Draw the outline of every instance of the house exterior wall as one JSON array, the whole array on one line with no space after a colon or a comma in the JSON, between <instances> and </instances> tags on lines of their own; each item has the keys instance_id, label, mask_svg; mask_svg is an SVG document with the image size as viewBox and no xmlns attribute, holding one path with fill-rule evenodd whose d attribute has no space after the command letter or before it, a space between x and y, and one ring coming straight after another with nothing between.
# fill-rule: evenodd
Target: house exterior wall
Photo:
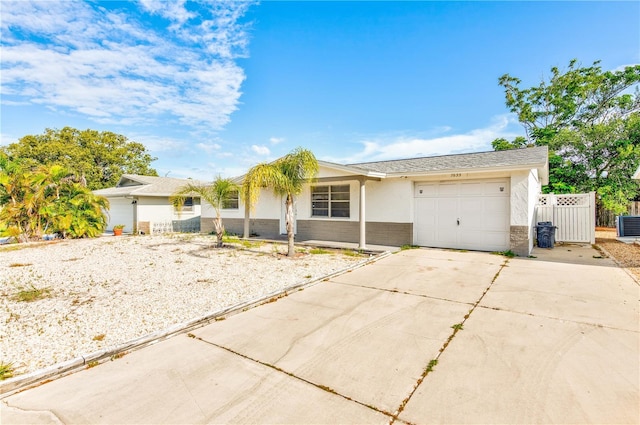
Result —
<instances>
[{"instance_id":1,"label":"house exterior wall","mask_svg":"<svg viewBox=\"0 0 640 425\"><path fill-rule=\"evenodd\" d=\"M201 216L202 209L199 200L194 200L193 211L183 211L180 213L176 212L168 197L137 197L138 213L138 222L165 222L177 220L189 220Z\"/></svg>"},{"instance_id":2,"label":"house exterior wall","mask_svg":"<svg viewBox=\"0 0 640 425\"><path fill-rule=\"evenodd\" d=\"M431 182L453 180L459 181L492 178L505 178L509 180L510 223L510 249L519 256L528 256L533 247L536 197L540 192L540 181L536 170L480 172L411 177L390 177L379 181L369 180L365 182L366 224L366 244L401 245L413 243L415 220L415 210L414 187L417 182ZM330 182L317 181L314 185L350 185L350 213L348 218L330 218L312 217L310 184L305 186L301 194L296 197L296 239L301 240L328 240L340 242L359 242L359 221L360 183L351 176L332 170L321 170L319 178L330 177ZM282 233L283 201L268 189L263 189L255 209L251 214L250 231L263 237L273 237ZM230 233L243 234L244 208L241 202L239 209L221 211L225 227ZM213 228L212 219L216 213L210 205L202 205L202 232L210 232ZM336 179L344 175L344 180Z\"/></svg>"},{"instance_id":3,"label":"house exterior wall","mask_svg":"<svg viewBox=\"0 0 640 425\"><path fill-rule=\"evenodd\" d=\"M510 247L511 251L520 256L528 256L531 252L533 248L533 230L535 215L535 206L537 196L540 192L541 185L536 171L532 170L529 171L517 172L511 173L511 208L510 231Z\"/></svg>"}]
</instances>

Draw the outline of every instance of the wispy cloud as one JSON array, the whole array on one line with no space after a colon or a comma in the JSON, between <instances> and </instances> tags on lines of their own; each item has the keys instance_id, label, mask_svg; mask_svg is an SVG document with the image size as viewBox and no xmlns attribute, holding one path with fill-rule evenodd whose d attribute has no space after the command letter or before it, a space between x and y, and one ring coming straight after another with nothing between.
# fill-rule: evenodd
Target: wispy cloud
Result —
<instances>
[{"instance_id":1,"label":"wispy cloud","mask_svg":"<svg viewBox=\"0 0 640 425\"><path fill-rule=\"evenodd\" d=\"M271 137L269 140L270 143L274 145L280 144L281 143L285 141L285 139L280 137Z\"/></svg>"},{"instance_id":2,"label":"wispy cloud","mask_svg":"<svg viewBox=\"0 0 640 425\"><path fill-rule=\"evenodd\" d=\"M252 145L251 148L252 151L256 154L262 156L267 156L271 153L269 148L265 146Z\"/></svg>"},{"instance_id":3,"label":"wispy cloud","mask_svg":"<svg viewBox=\"0 0 640 425\"><path fill-rule=\"evenodd\" d=\"M406 158L492 150L491 143L494 139L502 137L509 139L522 134L517 125L516 117L510 114L495 117L490 125L484 128L476 129L460 134L444 134L429 138L413 137L404 135L387 137L381 136L366 139L359 141L363 149L352 155L345 157L326 156L322 159L339 163L354 163ZM439 133L452 131L449 127L438 128Z\"/></svg>"},{"instance_id":4,"label":"wispy cloud","mask_svg":"<svg viewBox=\"0 0 640 425\"><path fill-rule=\"evenodd\" d=\"M220 150L222 146L216 143L198 143L196 146L200 149L209 154Z\"/></svg>"},{"instance_id":5,"label":"wispy cloud","mask_svg":"<svg viewBox=\"0 0 640 425\"><path fill-rule=\"evenodd\" d=\"M87 117L98 123L127 125L166 122L217 131L229 122L230 116L237 108L245 73L233 60L246 54L248 35L240 20L252 3L246 2L200 2L187 10L184 1L173 2L144 0L140 3L91 3L79 1L46 2L45 1L3 1L1 30L2 42L1 86L2 102L6 104L29 102Z\"/></svg>"}]
</instances>

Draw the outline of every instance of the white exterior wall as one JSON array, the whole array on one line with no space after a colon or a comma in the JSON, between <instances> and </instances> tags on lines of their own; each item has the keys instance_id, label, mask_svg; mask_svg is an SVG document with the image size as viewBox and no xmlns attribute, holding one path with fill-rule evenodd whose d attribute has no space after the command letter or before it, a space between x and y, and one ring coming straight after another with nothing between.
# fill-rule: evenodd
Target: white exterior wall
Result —
<instances>
[{"instance_id":1,"label":"white exterior wall","mask_svg":"<svg viewBox=\"0 0 640 425\"><path fill-rule=\"evenodd\" d=\"M276 219L280 217L281 211L281 201L279 197L276 197L271 189L262 189L256 205L251 212L251 218L266 219ZM225 209L221 210L221 218L235 218L244 219L245 215L245 207L242 201L240 200L238 209ZM215 210L209 203L202 201L202 218L214 218L216 215Z\"/></svg>"},{"instance_id":2,"label":"white exterior wall","mask_svg":"<svg viewBox=\"0 0 640 425\"><path fill-rule=\"evenodd\" d=\"M541 191L541 185L537 171L533 169L527 172L520 172L511 174L511 226L528 226L529 230L529 251L533 250L533 245L535 237L534 233L535 219L535 206L537 202L537 198Z\"/></svg>"},{"instance_id":3,"label":"white exterior wall","mask_svg":"<svg viewBox=\"0 0 640 425\"><path fill-rule=\"evenodd\" d=\"M511 188L510 207L511 211L510 226L529 226L531 222L530 217L529 206L528 208L530 194L529 193L529 172L519 172L511 174Z\"/></svg>"},{"instance_id":4,"label":"white exterior wall","mask_svg":"<svg viewBox=\"0 0 640 425\"><path fill-rule=\"evenodd\" d=\"M414 203L413 190L413 181L406 179L384 179L381 181L368 181L366 184L366 196L365 200L366 210L366 220L376 222L385 222L406 223L413 222Z\"/></svg>"},{"instance_id":5,"label":"white exterior wall","mask_svg":"<svg viewBox=\"0 0 640 425\"><path fill-rule=\"evenodd\" d=\"M138 211L137 222L143 222L147 221L152 222L164 222L176 220L186 220L191 218L200 216L201 212L201 206L194 202L193 211L186 211L178 214L170 203L168 198L164 197L139 197L137 205Z\"/></svg>"}]
</instances>

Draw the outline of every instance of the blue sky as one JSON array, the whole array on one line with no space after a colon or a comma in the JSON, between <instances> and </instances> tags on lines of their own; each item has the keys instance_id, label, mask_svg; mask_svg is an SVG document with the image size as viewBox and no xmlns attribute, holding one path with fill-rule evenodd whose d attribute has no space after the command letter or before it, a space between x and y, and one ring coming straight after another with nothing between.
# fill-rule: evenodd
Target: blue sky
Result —
<instances>
[{"instance_id":1,"label":"blue sky","mask_svg":"<svg viewBox=\"0 0 640 425\"><path fill-rule=\"evenodd\" d=\"M151 165L162 175L210 180L219 175L236 176L258 162L273 160L299 146L311 149L319 159L342 163L491 150L491 141L498 137L510 138L524 133L514 116L508 113L498 78L506 72L521 79L523 88L538 84L554 65L564 70L573 57L586 66L599 59L604 70L640 63L640 2L413 2L209 2L141 0L137 2L25 1L1 1L1 144L11 143L28 134L42 134L46 128L72 127L112 131L144 144L158 160Z\"/></svg>"}]
</instances>

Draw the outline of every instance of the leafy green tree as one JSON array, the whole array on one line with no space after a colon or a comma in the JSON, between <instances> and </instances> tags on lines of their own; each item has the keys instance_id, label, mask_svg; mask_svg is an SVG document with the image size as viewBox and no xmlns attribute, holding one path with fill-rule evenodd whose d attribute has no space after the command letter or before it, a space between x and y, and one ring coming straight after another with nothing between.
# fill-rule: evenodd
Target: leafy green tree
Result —
<instances>
[{"instance_id":1,"label":"leafy green tree","mask_svg":"<svg viewBox=\"0 0 640 425\"><path fill-rule=\"evenodd\" d=\"M11 160L5 155L0 153L0 227L2 236L12 236L23 242L40 238L46 233L58 233L63 237L77 238L98 236L104 229L107 223L104 211L108 208L108 202L106 198L94 195L80 180L58 165L29 168L20 161Z\"/></svg>"},{"instance_id":2,"label":"leafy green tree","mask_svg":"<svg viewBox=\"0 0 640 425\"><path fill-rule=\"evenodd\" d=\"M512 141L497 138L492 144L495 150L547 145L550 150L550 182L544 191L559 193L573 193L583 191L597 191L601 206L619 213L626 211L628 201L637 195L639 188L638 183L629 179L640 163L640 95L637 87L640 82L640 65L630 66L618 71L602 71L598 61L589 67L580 67L573 59L565 73L553 66L549 81L543 81L537 86L521 89L519 79L506 74L499 79L499 84L504 87L506 104L510 111L516 113L525 130L525 137L519 137Z\"/></svg>"},{"instance_id":3,"label":"leafy green tree","mask_svg":"<svg viewBox=\"0 0 640 425\"><path fill-rule=\"evenodd\" d=\"M184 204L186 197L198 196L203 200L212 205L216 212L216 218L213 220L217 238L217 242L216 247L223 247L223 237L225 231L221 216L221 210L226 202L230 200L239 191L239 187L230 179L223 178L219 176L211 184L189 183L181 187L171 198L173 205L180 209Z\"/></svg>"},{"instance_id":4,"label":"leafy green tree","mask_svg":"<svg viewBox=\"0 0 640 425\"><path fill-rule=\"evenodd\" d=\"M316 176L319 168L317 160L311 151L302 148L298 148L283 157L271 163L261 163L251 168L245 177L243 191L245 202L256 202L259 188L271 187L277 196L286 196L285 204L286 208L286 226L288 238L288 256L292 258L295 254L294 239L294 196L301 193L304 183Z\"/></svg>"},{"instance_id":5,"label":"leafy green tree","mask_svg":"<svg viewBox=\"0 0 640 425\"><path fill-rule=\"evenodd\" d=\"M106 131L101 132L89 129L81 131L70 127L65 127L61 130L53 129L46 129L42 135L28 135L23 137L17 142L1 148L11 159L21 159L27 167L58 165L85 179L88 187L92 190L115 186L122 174L126 173L157 176L157 171L149 166L154 159L142 144L128 140L125 136Z\"/></svg>"}]
</instances>

